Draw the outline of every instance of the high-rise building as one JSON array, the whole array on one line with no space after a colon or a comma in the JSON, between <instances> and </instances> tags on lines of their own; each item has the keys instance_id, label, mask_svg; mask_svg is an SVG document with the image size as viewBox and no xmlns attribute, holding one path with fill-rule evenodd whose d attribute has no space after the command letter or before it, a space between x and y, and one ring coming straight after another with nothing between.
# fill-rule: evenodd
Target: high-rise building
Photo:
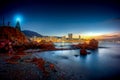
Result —
<instances>
[{"instance_id":1,"label":"high-rise building","mask_svg":"<svg viewBox=\"0 0 120 80\"><path fill-rule=\"evenodd\" d=\"M66 36L62 36L62 40L66 40Z\"/></svg>"},{"instance_id":2,"label":"high-rise building","mask_svg":"<svg viewBox=\"0 0 120 80\"><path fill-rule=\"evenodd\" d=\"M68 34L68 39L71 40L72 40L73 34L71 33Z\"/></svg>"}]
</instances>

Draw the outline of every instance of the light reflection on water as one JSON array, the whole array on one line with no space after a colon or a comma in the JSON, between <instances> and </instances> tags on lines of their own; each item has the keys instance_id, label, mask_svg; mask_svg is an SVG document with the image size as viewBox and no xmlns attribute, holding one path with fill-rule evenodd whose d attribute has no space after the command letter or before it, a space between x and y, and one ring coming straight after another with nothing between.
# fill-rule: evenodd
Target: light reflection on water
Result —
<instances>
[{"instance_id":1,"label":"light reflection on water","mask_svg":"<svg viewBox=\"0 0 120 80\"><path fill-rule=\"evenodd\" d=\"M77 50L66 50L52 51L48 51L40 53L32 54L35 56L39 58L41 57L55 64L59 67L60 67L60 69L66 72L67 72L68 75L75 74L73 75L77 75L77 77L76 79L79 80L79 77L78 76L82 75L83 76L83 80L90 79L88 80L97 79L97 80L102 77L104 78L117 75L120 75L120 51L119 53L120 46L119 44L107 43L108 44L103 43L105 44L100 44L100 46L105 46L109 48L99 48L98 50L94 50L90 52L92 53L85 56L81 56L80 54L80 50L79 49Z\"/></svg>"},{"instance_id":2,"label":"light reflection on water","mask_svg":"<svg viewBox=\"0 0 120 80\"><path fill-rule=\"evenodd\" d=\"M58 43L54 43L55 47L58 48L71 48L71 45L75 44L79 44L78 43L74 43L68 42L69 43L61 42L63 43L59 42Z\"/></svg>"}]
</instances>

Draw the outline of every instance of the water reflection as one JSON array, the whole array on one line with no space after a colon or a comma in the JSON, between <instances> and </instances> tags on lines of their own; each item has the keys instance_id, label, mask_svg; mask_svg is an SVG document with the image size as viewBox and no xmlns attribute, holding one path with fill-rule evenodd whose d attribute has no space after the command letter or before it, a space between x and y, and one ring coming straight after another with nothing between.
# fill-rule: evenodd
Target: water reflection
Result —
<instances>
[{"instance_id":1,"label":"water reflection","mask_svg":"<svg viewBox=\"0 0 120 80\"><path fill-rule=\"evenodd\" d=\"M70 45L77 44L79 43L75 43L67 42L69 43L61 42L63 43L59 42L58 43L54 43L55 47L58 48L71 48L72 46Z\"/></svg>"},{"instance_id":2,"label":"water reflection","mask_svg":"<svg viewBox=\"0 0 120 80\"><path fill-rule=\"evenodd\" d=\"M73 75L77 74L77 76L81 76L82 73L83 79L84 80L86 80L86 78L90 80L97 79L97 80L102 78L107 78L111 76L109 75L119 75L120 73L120 63L119 65L120 60L120 56L119 51L120 45L116 44L117 45L113 44L109 44L108 43L106 44L102 44L100 45L104 45L108 47L108 44L109 46L109 48L100 48L97 50L90 50L91 54L89 54L85 56L80 55L80 51L79 49L77 50L66 50L52 51L48 51L40 53L33 54L33 55L38 57L39 58L41 57L47 60L52 62L57 65L57 66L61 68L61 70L66 71L68 75L75 74ZM76 79L79 80L79 78Z\"/></svg>"}]
</instances>

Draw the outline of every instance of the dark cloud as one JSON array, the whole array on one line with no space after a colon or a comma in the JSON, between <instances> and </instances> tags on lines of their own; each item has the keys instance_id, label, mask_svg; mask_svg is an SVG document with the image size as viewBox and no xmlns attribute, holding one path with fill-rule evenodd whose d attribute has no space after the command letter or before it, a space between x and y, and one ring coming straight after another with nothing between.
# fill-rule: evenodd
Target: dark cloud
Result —
<instances>
[{"instance_id":1,"label":"dark cloud","mask_svg":"<svg viewBox=\"0 0 120 80\"><path fill-rule=\"evenodd\" d=\"M119 18L115 18L111 20L113 21L120 21L120 17Z\"/></svg>"}]
</instances>

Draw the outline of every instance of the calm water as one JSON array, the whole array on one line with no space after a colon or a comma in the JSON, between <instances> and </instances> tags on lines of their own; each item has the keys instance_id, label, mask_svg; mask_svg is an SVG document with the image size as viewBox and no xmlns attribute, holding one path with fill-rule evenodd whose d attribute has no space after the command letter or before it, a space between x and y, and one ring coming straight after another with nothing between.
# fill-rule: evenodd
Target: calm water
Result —
<instances>
[{"instance_id":1,"label":"calm water","mask_svg":"<svg viewBox=\"0 0 120 80\"><path fill-rule=\"evenodd\" d=\"M62 42L64 43L54 43L55 47L58 48L71 48L71 45L75 44L79 44L77 43L66 43Z\"/></svg>"},{"instance_id":2,"label":"calm water","mask_svg":"<svg viewBox=\"0 0 120 80\"><path fill-rule=\"evenodd\" d=\"M72 77L76 80L96 80L100 79L98 80L105 79L111 79L111 80L115 78L113 77L119 77L120 73L120 44L112 43L100 43L99 46L102 46L106 48L99 48L98 50L92 51L90 52L92 53L85 56L81 56L80 54L80 50L66 50L52 51L48 51L40 53L36 53L32 55L35 56L39 58L41 57L55 64L63 71L69 76L74 76Z\"/></svg>"}]
</instances>

